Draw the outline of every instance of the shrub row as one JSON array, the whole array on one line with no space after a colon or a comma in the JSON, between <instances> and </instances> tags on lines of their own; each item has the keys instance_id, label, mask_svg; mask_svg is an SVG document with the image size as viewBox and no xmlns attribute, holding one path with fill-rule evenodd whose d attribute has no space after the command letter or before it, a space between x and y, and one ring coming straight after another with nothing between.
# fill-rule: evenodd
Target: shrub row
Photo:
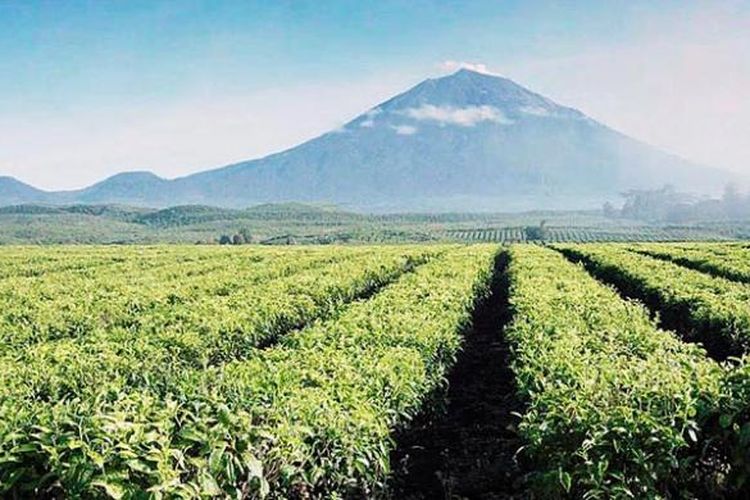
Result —
<instances>
[{"instance_id":1,"label":"shrub row","mask_svg":"<svg viewBox=\"0 0 750 500\"><path fill-rule=\"evenodd\" d=\"M94 269L103 269L120 264L139 264L142 269L180 262L197 261L209 258L216 259L220 256L217 252L196 251L193 247L140 247L136 248L83 246L79 247L17 247L4 247L0 255L0 280L17 277L39 277L56 273L71 272L83 272Z\"/></svg>"},{"instance_id":2,"label":"shrub row","mask_svg":"<svg viewBox=\"0 0 750 500\"><path fill-rule=\"evenodd\" d=\"M13 408L44 411L48 402L74 398L94 398L108 394L116 394L128 387L140 387L161 395L186 370L205 367L248 356L257 346L269 343L285 333L317 318L333 314L346 303L387 283L426 259L430 254L401 248L362 255L255 285L251 283L229 296L207 296L181 307L177 305L140 312L136 328L112 328L95 331L84 337L41 342L13 351L0 359L0 368L3 383L0 387L0 404L13 415ZM17 412L12 420L24 418L24 412Z\"/></svg>"},{"instance_id":3,"label":"shrub row","mask_svg":"<svg viewBox=\"0 0 750 500\"><path fill-rule=\"evenodd\" d=\"M736 245L695 244L689 246L677 245L641 244L632 246L633 250L642 254L673 262L682 266L704 272L713 275L744 283L750 283L750 250Z\"/></svg>"},{"instance_id":4,"label":"shrub row","mask_svg":"<svg viewBox=\"0 0 750 500\"><path fill-rule=\"evenodd\" d=\"M538 468L535 485L548 495L558 497L565 494L586 498L632 497L642 498L666 495L689 485L694 474L690 448L700 440L703 424L714 414L721 391L721 368L707 358L702 348L682 342L657 327L641 305L621 299L616 292L593 279L579 266L573 265L553 250L530 246L515 246L510 250L509 291L513 320L505 333L513 352L513 366L520 393L529 404L520 424L520 432L527 442L526 452Z\"/></svg>"},{"instance_id":5,"label":"shrub row","mask_svg":"<svg viewBox=\"0 0 750 500\"><path fill-rule=\"evenodd\" d=\"M368 495L381 488L388 472L392 430L408 422L429 395L444 379L447 368L453 363L474 305L489 289L496 249L476 246L451 251L406 275L367 301L351 304L334 319L322 321L285 338L277 345L224 365L184 371L171 377L169 391L158 396L147 390L106 391L84 398L53 400L48 411L35 413L31 425L12 417L8 406L0 415L0 483L7 494L131 497L148 494L154 497L228 496L234 498L273 495L280 497Z\"/></svg>"},{"instance_id":6,"label":"shrub row","mask_svg":"<svg viewBox=\"0 0 750 500\"><path fill-rule=\"evenodd\" d=\"M582 260L597 277L618 287L626 295L640 299L651 308L658 311L665 325L680 332L688 340L702 342L712 356L718 359L739 355L747 351L750 346L750 310L747 306L750 300L750 286L689 269L673 263L628 251L624 248L599 245L581 245L577 246L555 246L574 259Z\"/></svg>"},{"instance_id":7,"label":"shrub row","mask_svg":"<svg viewBox=\"0 0 750 500\"><path fill-rule=\"evenodd\" d=\"M150 260L134 255L124 257L127 261L103 272L93 267L86 272L56 273L38 278L6 279L0 289L0 354L42 341L69 338L78 338L119 328L139 333L151 319L160 318L160 326L177 322L185 310L198 308L205 303L215 303L217 299L230 300L233 296L259 282L280 278L299 272L366 254L361 251L324 252L318 251L292 253L251 251L199 261L179 262L144 269Z\"/></svg>"}]
</instances>

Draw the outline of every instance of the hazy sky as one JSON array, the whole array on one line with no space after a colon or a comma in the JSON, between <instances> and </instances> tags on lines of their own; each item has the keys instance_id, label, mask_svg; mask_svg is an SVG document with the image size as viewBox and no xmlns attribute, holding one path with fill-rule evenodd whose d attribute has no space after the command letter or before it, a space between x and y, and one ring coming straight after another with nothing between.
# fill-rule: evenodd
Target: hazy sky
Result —
<instances>
[{"instance_id":1,"label":"hazy sky","mask_svg":"<svg viewBox=\"0 0 750 500\"><path fill-rule=\"evenodd\" d=\"M440 75L462 62L477 63L640 139L689 159L750 174L750 1L581 1L577 2L380 0L376 1L146 1L0 0L0 175L10 175L47 189L81 187L123 170L149 170L169 178L275 152L340 125L366 109L425 78Z\"/></svg>"}]
</instances>

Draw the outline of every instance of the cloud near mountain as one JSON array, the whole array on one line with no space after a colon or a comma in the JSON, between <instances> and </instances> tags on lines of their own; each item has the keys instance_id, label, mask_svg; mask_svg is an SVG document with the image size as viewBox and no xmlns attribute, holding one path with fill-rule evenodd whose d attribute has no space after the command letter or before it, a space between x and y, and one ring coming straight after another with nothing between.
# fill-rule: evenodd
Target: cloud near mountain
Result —
<instances>
[{"instance_id":1,"label":"cloud near mountain","mask_svg":"<svg viewBox=\"0 0 750 500\"><path fill-rule=\"evenodd\" d=\"M482 121L489 121L504 124L512 124L513 121L504 116L501 110L495 107L486 105L476 106L470 106L463 108L457 108L450 106L437 106L429 104L424 104L418 108L409 108L400 112L404 115L419 121L425 120L437 122L442 125L456 125L470 127Z\"/></svg>"},{"instance_id":2,"label":"cloud near mountain","mask_svg":"<svg viewBox=\"0 0 750 500\"><path fill-rule=\"evenodd\" d=\"M479 73L500 76L490 72L486 64L475 62L457 61L451 60L447 60L442 62L439 66L440 69L447 72L454 72L463 69Z\"/></svg>"},{"instance_id":3,"label":"cloud near mountain","mask_svg":"<svg viewBox=\"0 0 750 500\"><path fill-rule=\"evenodd\" d=\"M418 128L410 125L392 125L391 127L395 130L397 134L402 135L412 135L418 132Z\"/></svg>"}]
</instances>

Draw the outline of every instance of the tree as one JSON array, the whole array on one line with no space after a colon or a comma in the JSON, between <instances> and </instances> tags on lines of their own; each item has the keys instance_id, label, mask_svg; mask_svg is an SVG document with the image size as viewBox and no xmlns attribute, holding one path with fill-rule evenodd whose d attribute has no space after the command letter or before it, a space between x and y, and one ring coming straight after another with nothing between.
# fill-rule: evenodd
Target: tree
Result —
<instances>
[{"instance_id":1,"label":"tree","mask_svg":"<svg viewBox=\"0 0 750 500\"><path fill-rule=\"evenodd\" d=\"M228 245L232 243L232 240L229 235L221 235L221 237L219 239L219 244L222 245Z\"/></svg>"},{"instance_id":2,"label":"tree","mask_svg":"<svg viewBox=\"0 0 750 500\"><path fill-rule=\"evenodd\" d=\"M546 221L542 220L538 226L527 226L525 229L526 239L530 241L543 241L547 238L548 234L546 227Z\"/></svg>"},{"instance_id":3,"label":"tree","mask_svg":"<svg viewBox=\"0 0 750 500\"><path fill-rule=\"evenodd\" d=\"M621 211L621 215L626 218L639 220L658 221L665 221L684 210L686 206L692 204L694 201L688 194L676 191L674 187L670 185L666 185L661 188L653 190L631 190L621 194L626 199Z\"/></svg>"},{"instance_id":4,"label":"tree","mask_svg":"<svg viewBox=\"0 0 750 500\"><path fill-rule=\"evenodd\" d=\"M244 237L240 234L234 234L232 238L232 244L235 245L242 245L246 242L245 241Z\"/></svg>"},{"instance_id":5,"label":"tree","mask_svg":"<svg viewBox=\"0 0 750 500\"><path fill-rule=\"evenodd\" d=\"M244 243L248 244L252 242L252 235L249 229L245 228L241 228L243 229L240 229L239 234L243 237L244 241Z\"/></svg>"},{"instance_id":6,"label":"tree","mask_svg":"<svg viewBox=\"0 0 750 500\"><path fill-rule=\"evenodd\" d=\"M611 202L608 201L604 203L603 208L603 213L605 217L610 218L615 218L617 215L617 211Z\"/></svg>"}]
</instances>

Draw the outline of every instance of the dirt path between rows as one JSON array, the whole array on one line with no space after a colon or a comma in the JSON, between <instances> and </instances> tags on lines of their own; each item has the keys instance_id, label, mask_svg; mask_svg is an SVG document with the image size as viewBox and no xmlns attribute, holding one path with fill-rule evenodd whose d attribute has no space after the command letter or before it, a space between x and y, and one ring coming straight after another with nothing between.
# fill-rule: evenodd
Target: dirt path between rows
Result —
<instances>
[{"instance_id":1,"label":"dirt path between rows","mask_svg":"<svg viewBox=\"0 0 750 500\"><path fill-rule=\"evenodd\" d=\"M521 407L516 397L513 375L509 367L509 350L502 334L503 327L509 319L507 304L507 285L504 279L504 265L501 261L497 267L496 277L491 296L474 311L473 326L467 333L463 351L449 377L449 388L429 411L417 418L409 430L397 439L398 446L391 459L396 471L392 485L391 497L401 499L433 499L448 498L503 499L524 497L522 475L515 461L515 455L521 444L515 431L519 419L511 413L520 411Z\"/></svg>"}]
</instances>

